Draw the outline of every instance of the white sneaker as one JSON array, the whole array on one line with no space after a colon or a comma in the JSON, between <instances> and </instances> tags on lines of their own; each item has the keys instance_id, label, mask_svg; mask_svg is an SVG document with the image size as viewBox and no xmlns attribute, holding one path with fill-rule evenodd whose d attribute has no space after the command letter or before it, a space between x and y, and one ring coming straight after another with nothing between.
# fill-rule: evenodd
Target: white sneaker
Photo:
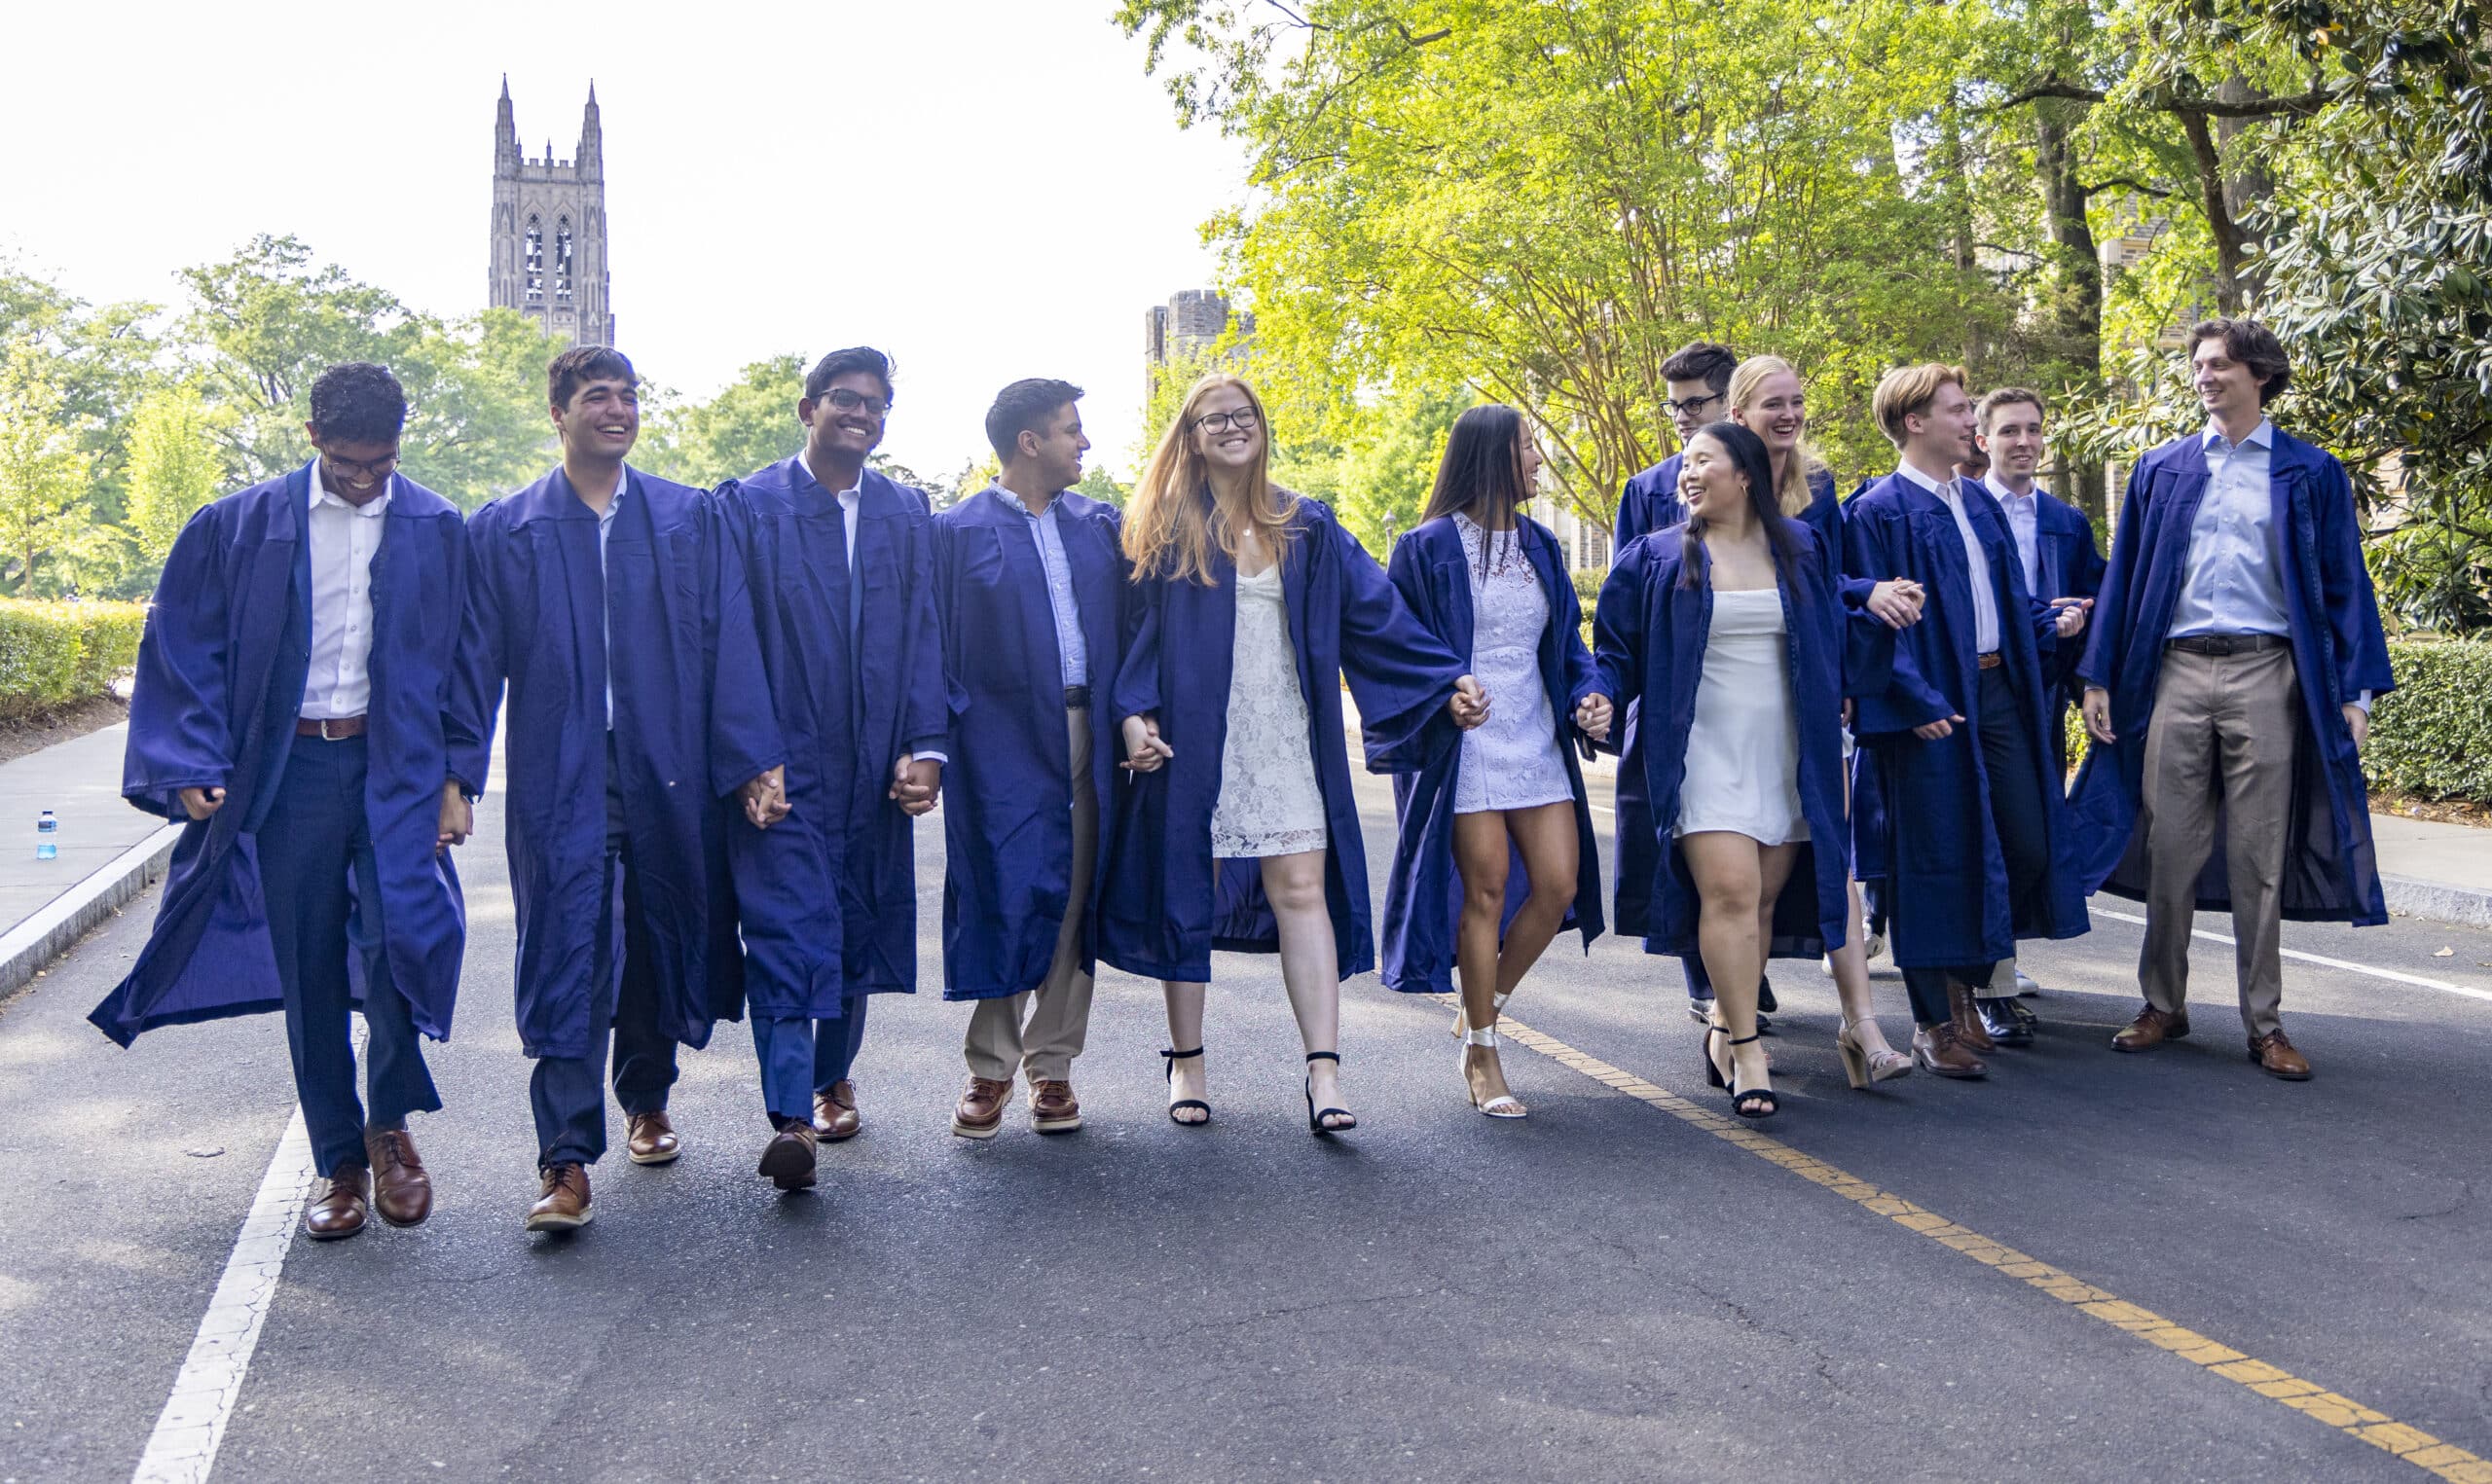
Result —
<instances>
[{"instance_id":1,"label":"white sneaker","mask_svg":"<svg viewBox=\"0 0 2492 1484\"><path fill-rule=\"evenodd\" d=\"M2020 969L2014 976L2017 995L2028 997L2039 996L2042 992L2038 983Z\"/></svg>"}]
</instances>

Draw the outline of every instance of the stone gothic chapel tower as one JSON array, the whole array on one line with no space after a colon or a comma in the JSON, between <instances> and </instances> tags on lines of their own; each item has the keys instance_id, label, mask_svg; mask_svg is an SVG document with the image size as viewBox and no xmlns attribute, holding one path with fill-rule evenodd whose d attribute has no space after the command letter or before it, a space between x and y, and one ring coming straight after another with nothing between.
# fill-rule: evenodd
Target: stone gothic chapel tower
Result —
<instances>
[{"instance_id":1,"label":"stone gothic chapel tower","mask_svg":"<svg viewBox=\"0 0 2492 1484\"><path fill-rule=\"evenodd\" d=\"M549 335L571 344L613 344L615 323L610 309L600 113L592 83L574 160L556 161L549 141L542 159L522 156L505 77L496 111L489 306L522 310L540 321Z\"/></svg>"}]
</instances>

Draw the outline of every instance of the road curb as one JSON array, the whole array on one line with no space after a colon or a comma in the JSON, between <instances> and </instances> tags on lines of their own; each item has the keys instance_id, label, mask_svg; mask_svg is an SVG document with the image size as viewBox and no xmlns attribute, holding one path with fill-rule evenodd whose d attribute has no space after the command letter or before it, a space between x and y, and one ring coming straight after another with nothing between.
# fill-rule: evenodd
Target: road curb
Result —
<instances>
[{"instance_id":1,"label":"road curb","mask_svg":"<svg viewBox=\"0 0 2492 1484\"><path fill-rule=\"evenodd\" d=\"M162 877L182 826L166 824L75 885L0 938L0 996L16 992L112 912Z\"/></svg>"},{"instance_id":2,"label":"road curb","mask_svg":"<svg viewBox=\"0 0 2492 1484\"><path fill-rule=\"evenodd\" d=\"M2475 927L2492 927L2492 889L2384 875L2380 878L2386 904L2393 915Z\"/></svg>"}]
</instances>

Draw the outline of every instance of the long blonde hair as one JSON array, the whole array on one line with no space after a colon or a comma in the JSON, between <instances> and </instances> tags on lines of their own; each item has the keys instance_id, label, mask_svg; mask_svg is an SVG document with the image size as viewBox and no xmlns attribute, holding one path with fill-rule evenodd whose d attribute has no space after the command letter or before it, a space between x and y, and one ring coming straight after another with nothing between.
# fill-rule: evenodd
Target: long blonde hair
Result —
<instances>
[{"instance_id":1,"label":"long blonde hair","mask_svg":"<svg viewBox=\"0 0 2492 1484\"><path fill-rule=\"evenodd\" d=\"M1215 583L1214 546L1234 565L1238 555L1238 531L1251 526L1276 558L1285 557L1294 528L1295 498L1268 480L1271 427L1261 400L1246 380L1216 372L1194 382L1148 461L1127 505L1121 525L1122 547L1140 578L1189 579L1209 587ZM1208 462L1196 449L1192 435L1198 406L1210 391L1232 387L1244 396L1263 432L1262 445L1240 493L1224 499L1210 479Z\"/></svg>"},{"instance_id":2,"label":"long blonde hair","mask_svg":"<svg viewBox=\"0 0 2492 1484\"><path fill-rule=\"evenodd\" d=\"M1812 475L1828 467L1807 438L1804 424L1801 439L1786 457L1777 492L1782 515L1795 519L1808 509L1814 495L1809 484ZM1766 381L1777 375L1788 374L1797 379L1796 370L1781 357L1768 354L1748 357L1734 370L1727 393L1727 409L1735 416L1744 411Z\"/></svg>"}]
</instances>

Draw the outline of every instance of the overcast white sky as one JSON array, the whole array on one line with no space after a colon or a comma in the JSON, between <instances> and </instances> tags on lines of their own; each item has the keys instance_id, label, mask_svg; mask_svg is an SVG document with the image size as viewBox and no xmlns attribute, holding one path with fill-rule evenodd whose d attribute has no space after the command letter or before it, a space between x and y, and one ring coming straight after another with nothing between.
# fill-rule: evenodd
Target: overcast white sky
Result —
<instances>
[{"instance_id":1,"label":"overcast white sky","mask_svg":"<svg viewBox=\"0 0 2492 1484\"><path fill-rule=\"evenodd\" d=\"M1085 386L1084 418L1105 460L1123 473L1138 433L1143 309L1213 272L1198 224L1240 192L1239 153L1210 130L1180 133L1165 95L1109 17L1113 0L934 0L512 6L458 0L391 7L279 0L256 5L27 6L10 18L11 72L0 112L0 247L88 300L175 300L174 270L227 255L256 232L292 233L358 277L444 316L484 306L495 104L507 71L524 152L572 157L588 84L595 79L605 128L613 308L622 346L648 379L705 396L752 359L866 342L899 361L899 396L885 452L930 477L946 477L984 447L979 421L995 389L1020 376L1060 376Z\"/></svg>"}]
</instances>

